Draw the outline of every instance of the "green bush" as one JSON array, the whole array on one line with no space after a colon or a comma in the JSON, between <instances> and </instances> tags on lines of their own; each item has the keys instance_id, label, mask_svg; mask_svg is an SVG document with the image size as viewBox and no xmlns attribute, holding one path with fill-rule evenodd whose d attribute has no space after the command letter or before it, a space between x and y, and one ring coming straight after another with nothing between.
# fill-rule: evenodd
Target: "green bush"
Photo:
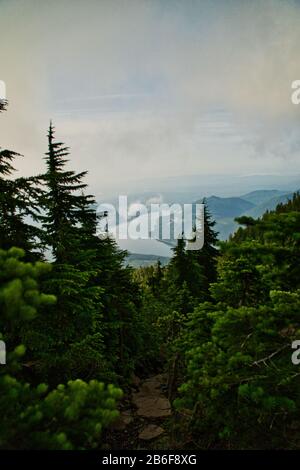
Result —
<instances>
[{"instance_id":1,"label":"green bush","mask_svg":"<svg viewBox=\"0 0 300 470\"><path fill-rule=\"evenodd\" d=\"M42 310L45 305L55 302L55 296L41 294L38 289L38 277L51 268L45 263L26 263L22 261L23 251L14 248L7 251L0 250L0 336L5 342L7 346L7 364L0 367L0 413L1 417L0 438L0 449L85 449L101 447L101 433L118 415L116 408L117 401L122 395L122 391L112 385L107 386L93 379L88 383L81 380L70 381L65 385L59 385L56 389L48 391L48 387L45 383L33 387L23 379L24 374L21 360L26 353L25 345L17 344L18 334L23 323L32 320L38 313L42 316Z\"/></svg>"},{"instance_id":2,"label":"green bush","mask_svg":"<svg viewBox=\"0 0 300 470\"><path fill-rule=\"evenodd\" d=\"M292 351L291 346L293 340L300 337L300 293L271 292L271 304L262 306L233 308L206 303L198 307L189 317L186 332L181 346L185 353L187 366L185 383L180 387L181 397L176 400L176 406L190 408L193 412L191 422L192 431L204 443L219 442L219 445L237 448L249 447L251 448L293 446L291 427L295 425L300 408L299 375L291 360Z\"/></svg>"},{"instance_id":3,"label":"green bush","mask_svg":"<svg viewBox=\"0 0 300 470\"><path fill-rule=\"evenodd\" d=\"M121 390L111 385L107 386L94 380L87 383L81 380L70 381L65 385L60 385L55 389L47 393L47 385L41 384L35 388L30 387L29 384L22 383L9 375L4 375L0 380L1 393L0 402L1 417L0 444L0 449L59 449L64 450L101 448L101 431L119 416L115 405L122 394Z\"/></svg>"}]
</instances>

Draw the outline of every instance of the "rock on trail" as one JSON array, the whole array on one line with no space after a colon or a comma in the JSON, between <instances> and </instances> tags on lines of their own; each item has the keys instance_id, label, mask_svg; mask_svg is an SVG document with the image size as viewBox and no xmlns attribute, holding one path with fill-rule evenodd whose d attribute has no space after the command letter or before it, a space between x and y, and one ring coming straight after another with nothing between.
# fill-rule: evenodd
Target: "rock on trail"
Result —
<instances>
[{"instance_id":1,"label":"rock on trail","mask_svg":"<svg viewBox=\"0 0 300 470\"><path fill-rule=\"evenodd\" d=\"M146 426L145 427L139 434L139 439L146 440L151 440L163 434L165 431L162 427L152 424L150 424Z\"/></svg>"},{"instance_id":2,"label":"rock on trail","mask_svg":"<svg viewBox=\"0 0 300 470\"><path fill-rule=\"evenodd\" d=\"M138 392L132 394L132 400L134 404L137 408L137 415L146 418L165 418L171 415L171 408L169 400L163 395L162 391L162 387L166 381L164 374L159 374L145 380L141 385Z\"/></svg>"},{"instance_id":3,"label":"rock on trail","mask_svg":"<svg viewBox=\"0 0 300 470\"><path fill-rule=\"evenodd\" d=\"M158 374L141 381L137 376L132 376L132 386L130 398L131 407L127 400L126 409L121 410L119 418L111 425L111 448L138 448L141 444L148 446L157 445L153 441L161 436L168 440L168 431L164 427L164 422L172 413L170 402L163 392L166 390L167 374Z\"/></svg>"}]
</instances>

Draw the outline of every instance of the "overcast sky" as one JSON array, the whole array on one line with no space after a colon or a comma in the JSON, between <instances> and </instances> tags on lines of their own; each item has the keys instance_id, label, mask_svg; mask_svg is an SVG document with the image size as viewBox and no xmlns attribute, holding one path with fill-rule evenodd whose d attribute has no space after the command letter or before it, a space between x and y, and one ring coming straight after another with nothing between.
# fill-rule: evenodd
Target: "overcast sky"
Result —
<instances>
[{"instance_id":1,"label":"overcast sky","mask_svg":"<svg viewBox=\"0 0 300 470\"><path fill-rule=\"evenodd\" d=\"M291 82L300 78L300 2L285 0L238 1L172 0L94 0L0 0L0 79L5 81L10 105L7 113L1 116L0 145L23 153L25 157L17 164L21 174L38 173L43 170L43 154L46 150L46 131L51 117L57 129L57 137L71 147L72 167L78 170L89 169L88 181L96 194L133 179L210 173L243 175L252 174L300 174L300 108L291 103Z\"/></svg>"}]
</instances>

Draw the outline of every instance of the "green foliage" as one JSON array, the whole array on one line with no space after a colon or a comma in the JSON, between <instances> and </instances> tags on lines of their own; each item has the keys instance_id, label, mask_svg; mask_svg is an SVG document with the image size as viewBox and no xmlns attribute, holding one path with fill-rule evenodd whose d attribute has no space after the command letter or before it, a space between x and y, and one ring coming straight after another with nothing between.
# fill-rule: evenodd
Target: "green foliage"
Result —
<instances>
[{"instance_id":1,"label":"green foliage","mask_svg":"<svg viewBox=\"0 0 300 470\"><path fill-rule=\"evenodd\" d=\"M60 385L49 393L47 385L41 384L35 388L20 382L10 376L6 375L1 378L0 410L1 409L0 449L44 449L53 450L92 449L101 447L101 437L103 430L111 424L118 416L116 405L122 394L121 390L111 385L105 387L103 383L92 380L88 383L81 380L70 381L65 385Z\"/></svg>"},{"instance_id":2,"label":"green foliage","mask_svg":"<svg viewBox=\"0 0 300 470\"><path fill-rule=\"evenodd\" d=\"M268 289L269 285L263 277L264 270L260 260L256 265L255 258L246 253L241 252L238 256L223 256L218 263L218 272L219 278L218 282L212 284L210 288L213 298L228 305L236 307L244 305L256 305L265 300L268 296Z\"/></svg>"},{"instance_id":3,"label":"green foliage","mask_svg":"<svg viewBox=\"0 0 300 470\"><path fill-rule=\"evenodd\" d=\"M180 386L180 395L175 402L177 408L190 408L192 412L190 428L195 438L200 440L202 446L217 446L232 448L259 448L298 447L298 442L293 432L300 408L299 375L291 360L292 350L292 341L299 338L300 330L299 312L300 308L299 273L299 212L293 211L299 200L299 195L288 205L291 212L285 210L283 206L272 213L268 213L260 220L250 224L221 246L222 252L218 265L218 281L211 285L212 302L202 303L188 316L178 347L185 358L186 367L184 383Z\"/></svg>"},{"instance_id":4,"label":"green foliage","mask_svg":"<svg viewBox=\"0 0 300 470\"><path fill-rule=\"evenodd\" d=\"M0 321L0 330L2 334L7 342L8 347L16 347L19 338L21 327L24 321L31 320L35 317L38 309L52 304L56 301L54 295L39 294L37 279L40 276L50 271L51 266L45 263L38 262L34 264L23 262L22 259L25 255L24 251L18 248L12 248L8 251L0 250L0 310L1 314Z\"/></svg>"},{"instance_id":5,"label":"green foliage","mask_svg":"<svg viewBox=\"0 0 300 470\"><path fill-rule=\"evenodd\" d=\"M42 227L41 241L51 252L54 258L53 268L50 274L42 278L42 289L46 292L55 292L57 299L55 307L46 308L42 319L40 316L31 327L24 328L23 333L24 340L30 345L30 358L34 374L41 380L47 379L54 385L70 379L83 378L111 379L129 374L141 357L143 349L137 327L142 325L138 314L139 304L139 294L137 286L132 280L131 269L124 266L126 253L119 250L114 241L97 237L97 217L94 197L84 194L87 185L83 182L86 172L78 173L66 169L68 148L54 139L54 129L51 123L48 135L48 151L46 155L47 172L40 177L44 186L42 195L37 199L42 210L39 217Z\"/></svg>"},{"instance_id":6,"label":"green foliage","mask_svg":"<svg viewBox=\"0 0 300 470\"><path fill-rule=\"evenodd\" d=\"M10 180L11 188L5 188L5 200L0 213L5 214L1 222L3 229L2 234L3 238L1 243L2 248L7 249L14 246L24 249L27 261L34 261L42 259L41 248L41 244L39 241L41 230L37 225L39 209L36 201L40 192L38 177L30 177L28 178L18 178L14 180ZM11 190L13 195L10 199L9 192Z\"/></svg>"},{"instance_id":7,"label":"green foliage","mask_svg":"<svg viewBox=\"0 0 300 470\"><path fill-rule=\"evenodd\" d=\"M125 378L134 369L135 363L141 361L144 349L139 331L141 324L140 310L141 304L141 295L139 286L134 280L132 274L132 269L125 265L126 252L119 249L114 241L109 238L105 239L100 239L95 236L94 241L96 248L95 264L97 269L92 283L100 286L104 291L101 300L102 305L101 309L103 321L102 328L106 358L108 356L112 369Z\"/></svg>"},{"instance_id":8,"label":"green foliage","mask_svg":"<svg viewBox=\"0 0 300 470\"><path fill-rule=\"evenodd\" d=\"M95 380L86 383L81 380L70 381L65 385L60 385L52 391L48 391L48 385L42 384L35 387L30 385L23 380L23 365L20 361L25 357L26 349L23 344L15 344L20 330L24 323L32 323L32 319L42 310L55 302L55 296L39 293L38 278L50 270L50 265L43 263L30 264L22 261L25 252L19 249L13 248L8 251L0 250L0 337L5 341L7 348L7 365L0 367L0 412L1 416L0 443L0 449L72 449L93 448L101 446L101 433L118 415L116 404L122 395L121 390L111 385L107 387Z\"/></svg>"},{"instance_id":9,"label":"green foliage","mask_svg":"<svg viewBox=\"0 0 300 470\"><path fill-rule=\"evenodd\" d=\"M300 304L300 294L272 292L272 303L268 306L232 308L203 304L190 314L182 347L185 351L187 363L187 379L180 389L183 397L177 401L177 405L186 406L194 410L192 428L198 432L207 433L207 438L218 437L237 447L270 447L284 444L283 436L288 433L292 420L296 418L300 404L299 385L299 378L291 361L291 344L300 332L299 312ZM260 444L256 439L260 436Z\"/></svg>"},{"instance_id":10,"label":"green foliage","mask_svg":"<svg viewBox=\"0 0 300 470\"><path fill-rule=\"evenodd\" d=\"M0 148L0 248L4 249L8 249L14 246L24 249L28 259L35 259L40 258L35 250L39 248L36 237L40 234L40 229L27 221L30 219L36 222L39 210L36 203L36 198L39 193L36 177L11 179L15 170L12 163L15 158L21 155L10 150ZM0 106L0 113L4 107Z\"/></svg>"},{"instance_id":11,"label":"green foliage","mask_svg":"<svg viewBox=\"0 0 300 470\"><path fill-rule=\"evenodd\" d=\"M184 238L180 238L174 251L174 255L167 270L167 278L169 281L169 299L173 299L173 308L186 314L192 310L201 301L209 300L210 296L209 285L216 280L217 273L216 268L218 253L216 246L217 242L217 234L214 229L215 222L211 220L210 214L206 206L204 206L204 244L201 250L187 250Z\"/></svg>"},{"instance_id":12,"label":"green foliage","mask_svg":"<svg viewBox=\"0 0 300 470\"><path fill-rule=\"evenodd\" d=\"M46 293L55 292L57 297L56 305L51 305L44 309L43 315L36 318L32 324L24 326L22 330L23 339L29 346L29 359L33 362L32 369L40 380L48 380L54 385L61 382L79 377L87 379L91 377L104 378L108 368L107 362L103 354L103 343L101 305L101 295L103 290L96 286L89 286L90 273L81 271L74 266L65 264L59 265L55 264L51 272L42 279L41 286Z\"/></svg>"},{"instance_id":13,"label":"green foliage","mask_svg":"<svg viewBox=\"0 0 300 470\"><path fill-rule=\"evenodd\" d=\"M202 281L201 300L210 300L209 287L211 283L216 281L217 277L217 261L219 253L217 248L218 240L218 233L214 229L216 222L213 220L204 200L204 245L200 250L190 251L189 255L202 269L203 277Z\"/></svg>"}]
</instances>

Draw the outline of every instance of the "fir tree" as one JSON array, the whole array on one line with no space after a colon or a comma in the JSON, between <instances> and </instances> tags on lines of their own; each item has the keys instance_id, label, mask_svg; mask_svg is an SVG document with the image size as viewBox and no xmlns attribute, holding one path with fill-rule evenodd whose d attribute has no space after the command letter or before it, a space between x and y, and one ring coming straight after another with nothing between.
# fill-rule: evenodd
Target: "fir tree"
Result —
<instances>
[{"instance_id":1,"label":"fir tree","mask_svg":"<svg viewBox=\"0 0 300 470\"><path fill-rule=\"evenodd\" d=\"M199 297L202 293L202 287L204 284L203 268L197 263L189 250L186 250L186 241L183 234L178 240L177 245L173 250L174 254L170 262L168 270L169 290L168 288L171 303L172 302L171 297L175 301L174 308L185 314L193 309L194 305L199 301Z\"/></svg>"},{"instance_id":2,"label":"fir tree","mask_svg":"<svg viewBox=\"0 0 300 470\"><path fill-rule=\"evenodd\" d=\"M186 280L188 276L187 256L186 253L186 242L183 235L182 237L178 238L177 244L175 248L173 248L173 255L172 259L170 263L170 268L173 273L173 280L175 284L179 289L183 284Z\"/></svg>"},{"instance_id":3,"label":"fir tree","mask_svg":"<svg viewBox=\"0 0 300 470\"><path fill-rule=\"evenodd\" d=\"M202 268L203 278L203 284L198 288L203 294L202 300L209 299L209 287L211 283L216 281L217 275L217 271L216 267L217 263L217 258L219 253L216 247L218 242L218 233L213 229L216 223L212 218L204 199L204 243L203 247L199 250L191 250L189 254L192 259Z\"/></svg>"},{"instance_id":4,"label":"fir tree","mask_svg":"<svg viewBox=\"0 0 300 470\"><path fill-rule=\"evenodd\" d=\"M92 206L95 202L92 196L82 193L87 186L82 180L86 176L87 172L76 173L71 170L66 170L65 167L68 161L69 149L60 142L55 142L54 137L54 128L50 122L48 137L48 151L46 154L46 160L47 172L41 177L46 189L40 201L45 214L40 217L44 231L43 238L45 245L51 248L54 258L57 263L74 262L76 256L80 250L80 244L83 231L91 228L94 229L96 223L94 209L93 211Z\"/></svg>"},{"instance_id":5,"label":"fir tree","mask_svg":"<svg viewBox=\"0 0 300 470\"><path fill-rule=\"evenodd\" d=\"M40 256L33 250L38 247L37 242L37 237L40 233L38 227L32 225L28 222L37 220L38 212L36 201L39 191L36 178L21 178L13 179L12 176L15 170L13 166L13 160L21 155L13 151L5 149L0 149L0 248L4 249L8 249L14 246L25 249L27 259L32 260ZM2 103L2 110L6 108Z\"/></svg>"},{"instance_id":6,"label":"fir tree","mask_svg":"<svg viewBox=\"0 0 300 470\"><path fill-rule=\"evenodd\" d=\"M48 151L46 155L47 172L41 176L44 188L40 201L43 212L40 218L43 230L41 238L45 246L51 249L54 259L53 271L41 282L45 292L55 292L57 299L56 306L47 308L43 318L38 318L32 330L26 332L28 342L31 346L32 352L37 348L39 358L36 372L42 376L48 376L54 385L58 381L76 377L99 376L107 368L103 353L101 298L103 289L93 282L96 273L95 260L95 251L92 241L92 235L96 228L96 215L92 206L94 199L83 194L86 184L82 182L86 172L77 173L66 169L68 150L62 143L54 141L54 129L51 123L48 135Z\"/></svg>"}]
</instances>

